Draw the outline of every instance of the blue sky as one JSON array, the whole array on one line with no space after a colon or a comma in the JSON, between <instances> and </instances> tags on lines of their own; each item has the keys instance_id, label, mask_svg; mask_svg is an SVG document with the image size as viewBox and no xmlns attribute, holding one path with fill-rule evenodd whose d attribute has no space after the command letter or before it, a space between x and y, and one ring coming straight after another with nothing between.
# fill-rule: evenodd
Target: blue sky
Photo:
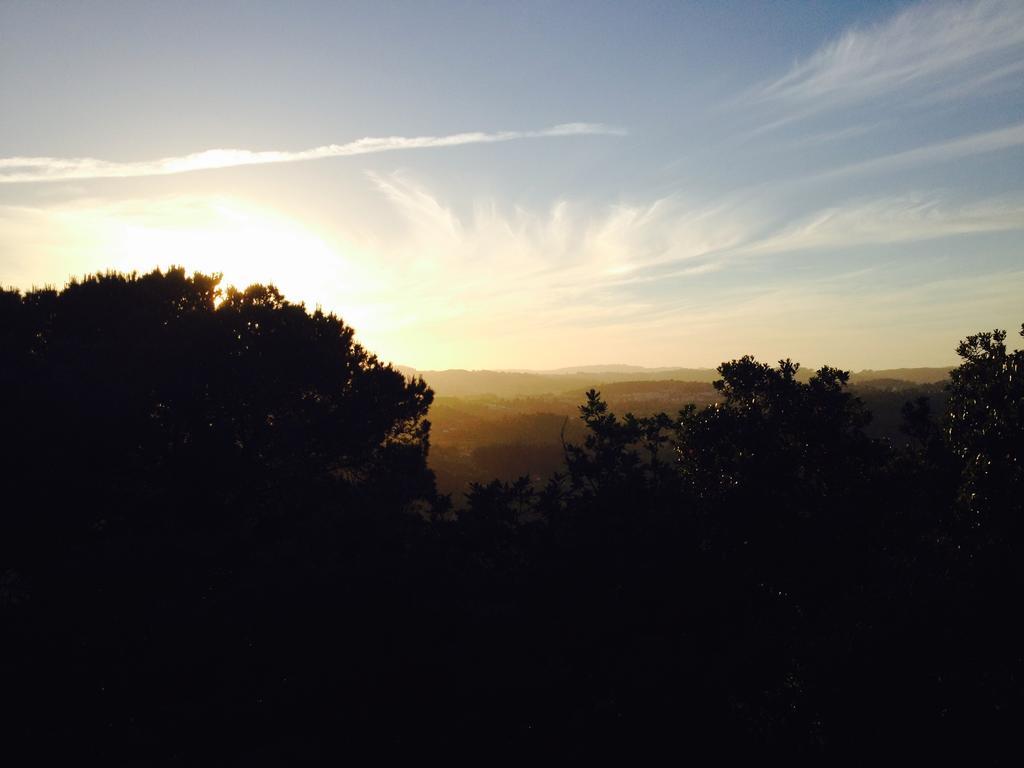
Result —
<instances>
[{"instance_id":1,"label":"blue sky","mask_svg":"<svg viewBox=\"0 0 1024 768\"><path fill-rule=\"evenodd\" d=\"M1024 2L976 2L790 3L0 3L0 282L27 288L106 268L141 269L174 263L224 274L227 282L275 281L289 296L336 311L384 358L422 368L545 367L604 362L707 366L744 353L858 368L949 364L957 339L982 328L1020 326L1024 307Z\"/></svg>"}]
</instances>

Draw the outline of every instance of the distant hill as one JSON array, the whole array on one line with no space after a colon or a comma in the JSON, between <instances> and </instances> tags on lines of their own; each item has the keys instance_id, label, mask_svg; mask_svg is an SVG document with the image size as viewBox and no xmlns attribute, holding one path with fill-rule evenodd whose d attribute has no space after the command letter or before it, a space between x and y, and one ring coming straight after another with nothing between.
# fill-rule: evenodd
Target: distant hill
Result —
<instances>
[{"instance_id":1,"label":"distant hill","mask_svg":"<svg viewBox=\"0 0 1024 768\"><path fill-rule=\"evenodd\" d=\"M623 364L605 364L603 365L593 365L571 366L554 369L499 369L498 372L525 373L544 375L558 375L578 373L619 373L642 372L662 372L677 370L671 367L658 367L650 368L642 366Z\"/></svg>"},{"instance_id":2,"label":"distant hill","mask_svg":"<svg viewBox=\"0 0 1024 768\"><path fill-rule=\"evenodd\" d=\"M886 380L919 384L927 384L945 381L949 377L950 367L928 367L924 368L907 368L874 370L868 369L851 374L851 382L861 383Z\"/></svg>"},{"instance_id":3,"label":"distant hill","mask_svg":"<svg viewBox=\"0 0 1024 768\"><path fill-rule=\"evenodd\" d=\"M414 371L421 375L439 396L472 397L489 395L499 397L515 397L562 393L571 390L584 390L608 383L665 380L710 382L717 378L717 373L711 369L643 369L618 372L536 373L480 370Z\"/></svg>"},{"instance_id":4,"label":"distant hill","mask_svg":"<svg viewBox=\"0 0 1024 768\"><path fill-rule=\"evenodd\" d=\"M719 377L716 370L708 368L650 368L622 365L599 365L543 371L481 370L452 369L440 371L421 371L403 366L396 366L407 375L421 375L440 397L472 397L491 396L503 398L523 397L563 393L575 390L582 392L592 387L599 389L610 384L668 381L710 383ZM928 384L945 380L948 375L948 368L903 368L880 370L865 370L852 374L850 382L862 385L877 381L876 387L890 387L896 383ZM799 371L801 378L809 377L814 369L806 366Z\"/></svg>"}]
</instances>

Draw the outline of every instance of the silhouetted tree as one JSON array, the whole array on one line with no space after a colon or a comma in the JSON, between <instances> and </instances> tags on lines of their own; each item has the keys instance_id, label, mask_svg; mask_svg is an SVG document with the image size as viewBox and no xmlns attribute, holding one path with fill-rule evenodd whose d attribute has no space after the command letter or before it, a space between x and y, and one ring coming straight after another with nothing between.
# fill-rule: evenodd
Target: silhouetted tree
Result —
<instances>
[{"instance_id":1,"label":"silhouetted tree","mask_svg":"<svg viewBox=\"0 0 1024 768\"><path fill-rule=\"evenodd\" d=\"M1006 331L997 330L971 335L959 345L957 352L964 362L951 373L948 409L944 423L951 449L963 464L959 501L965 524L982 540L1005 543L1019 540L1024 512L1024 461L1021 456L1024 431L1024 350L1009 352L1005 343Z\"/></svg>"},{"instance_id":2,"label":"silhouetted tree","mask_svg":"<svg viewBox=\"0 0 1024 768\"><path fill-rule=\"evenodd\" d=\"M220 291L217 277L172 270L141 275L104 274L73 282L61 291L5 292L0 299L0 388L4 441L0 448L7 500L0 522L0 569L20 592L7 627L21 655L4 659L11 685L27 698L18 705L51 735L98 728L104 718L119 725L104 754L131 753L163 719L173 728L200 724L211 710L214 724L231 708L246 713L263 698L242 693L269 674L274 689L289 675L295 688L350 676L361 662L345 652L365 642L344 637L337 612L366 613L345 589L372 590L385 599L388 579L372 585L371 574L390 565L400 571L404 542L435 498L427 463L431 392L421 379L410 380L357 345L352 330L337 317L290 303L270 285ZM291 632L335 642L339 661L325 668L307 667L301 653L308 640L288 640Z\"/></svg>"}]
</instances>

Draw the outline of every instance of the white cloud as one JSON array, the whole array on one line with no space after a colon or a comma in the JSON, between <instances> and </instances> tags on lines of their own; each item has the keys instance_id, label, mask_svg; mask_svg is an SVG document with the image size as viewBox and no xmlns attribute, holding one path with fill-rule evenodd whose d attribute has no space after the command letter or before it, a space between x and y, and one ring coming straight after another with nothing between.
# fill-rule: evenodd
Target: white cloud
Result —
<instances>
[{"instance_id":1,"label":"white cloud","mask_svg":"<svg viewBox=\"0 0 1024 768\"><path fill-rule=\"evenodd\" d=\"M957 207L932 196L882 198L851 203L822 210L765 238L742 247L736 252L748 254L781 253L811 249L842 248L864 245L918 241L972 233L1024 230L1024 199L1014 198L994 199Z\"/></svg>"},{"instance_id":2,"label":"white cloud","mask_svg":"<svg viewBox=\"0 0 1024 768\"><path fill-rule=\"evenodd\" d=\"M975 0L971 2L925 2L910 7L884 22L868 27L850 29L805 60L796 64L788 74L762 88L758 97L814 109L866 101L890 94L911 92L956 94L958 84L973 82L987 86L1015 77L1019 70L1016 65L1024 53L1024 4L1017 0Z\"/></svg>"},{"instance_id":3,"label":"white cloud","mask_svg":"<svg viewBox=\"0 0 1024 768\"><path fill-rule=\"evenodd\" d=\"M713 271L704 261L745 241L753 228L751 211L739 211L728 205L695 206L679 196L668 196L643 204L619 204L595 209L562 200L543 213L519 208L504 210L491 201L477 201L469 215L460 217L428 189L400 174L369 173L369 178L391 203L405 229L389 243L375 242L376 247L395 253L413 254L423 270L426 264L444 274L445 286L452 278L453 268L462 280L474 280L507 293L522 284L529 294L542 283L547 290L577 293L603 287L641 281L634 277L645 270L687 263L687 267L671 273L678 277Z\"/></svg>"},{"instance_id":4,"label":"white cloud","mask_svg":"<svg viewBox=\"0 0 1024 768\"><path fill-rule=\"evenodd\" d=\"M1003 128L939 142L846 165L809 177L805 181L842 176L895 171L915 166L938 163L1024 145L1024 122Z\"/></svg>"},{"instance_id":5,"label":"white cloud","mask_svg":"<svg viewBox=\"0 0 1024 768\"><path fill-rule=\"evenodd\" d=\"M719 280L714 291L705 295L690 283L762 255L911 242L959 235L1024 230L1024 198L996 198L964 204L938 193L856 200L814 211L790 226L789 215L738 199L711 205L695 205L673 195L649 203L592 209L565 200L540 213L516 209L507 213L490 203L478 203L469 215L460 217L433 192L398 174L372 174L371 179L396 210L403 227L389 229L392 238L365 246L394 267L380 300L387 303L395 295L418 312L404 316L409 323L436 322L472 323L479 333L515 326L523 337L548 338L554 329L568 338L583 328L614 328L622 332L699 316L698 305L722 301L721 286L735 283L734 279ZM672 282L682 304L651 296L651 287Z\"/></svg>"},{"instance_id":6,"label":"white cloud","mask_svg":"<svg viewBox=\"0 0 1024 768\"><path fill-rule=\"evenodd\" d=\"M241 149L211 149L183 156L133 162L115 162L91 158L18 157L0 158L0 183L17 183L75 179L124 178L168 175L200 170L350 156L399 150L450 147L472 144L504 142L523 139L588 135L621 135L623 130L600 124L584 123L569 123L535 131L470 132L443 136L409 137L367 137L344 144L331 144L300 151L257 151Z\"/></svg>"}]
</instances>

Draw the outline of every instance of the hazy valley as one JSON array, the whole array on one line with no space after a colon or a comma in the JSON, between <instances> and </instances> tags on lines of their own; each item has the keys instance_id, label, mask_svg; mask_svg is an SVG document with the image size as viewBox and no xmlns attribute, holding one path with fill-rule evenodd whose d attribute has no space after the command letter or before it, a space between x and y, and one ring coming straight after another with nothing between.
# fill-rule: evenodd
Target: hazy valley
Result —
<instances>
[{"instance_id":1,"label":"hazy valley","mask_svg":"<svg viewBox=\"0 0 1024 768\"><path fill-rule=\"evenodd\" d=\"M586 432L578 414L587 390L597 388L613 413L647 416L662 412L674 415L688 403L703 407L720 399L712 383L720 375L713 369L673 368L645 368L637 366L610 365L560 369L556 371L477 371L463 370L421 371L401 366L406 375L421 375L436 393L430 416L432 426L429 462L437 477L439 492L452 494L453 504L460 505L472 483L485 483L495 478L508 482L527 475L538 486L564 467L563 443L579 443ZM869 435L897 442L904 438L900 426L903 403L926 395L940 405L949 369L932 367L861 371L851 374L850 390L863 400L874 417L866 429ZM806 382L814 369L801 367L796 378Z\"/></svg>"}]
</instances>

